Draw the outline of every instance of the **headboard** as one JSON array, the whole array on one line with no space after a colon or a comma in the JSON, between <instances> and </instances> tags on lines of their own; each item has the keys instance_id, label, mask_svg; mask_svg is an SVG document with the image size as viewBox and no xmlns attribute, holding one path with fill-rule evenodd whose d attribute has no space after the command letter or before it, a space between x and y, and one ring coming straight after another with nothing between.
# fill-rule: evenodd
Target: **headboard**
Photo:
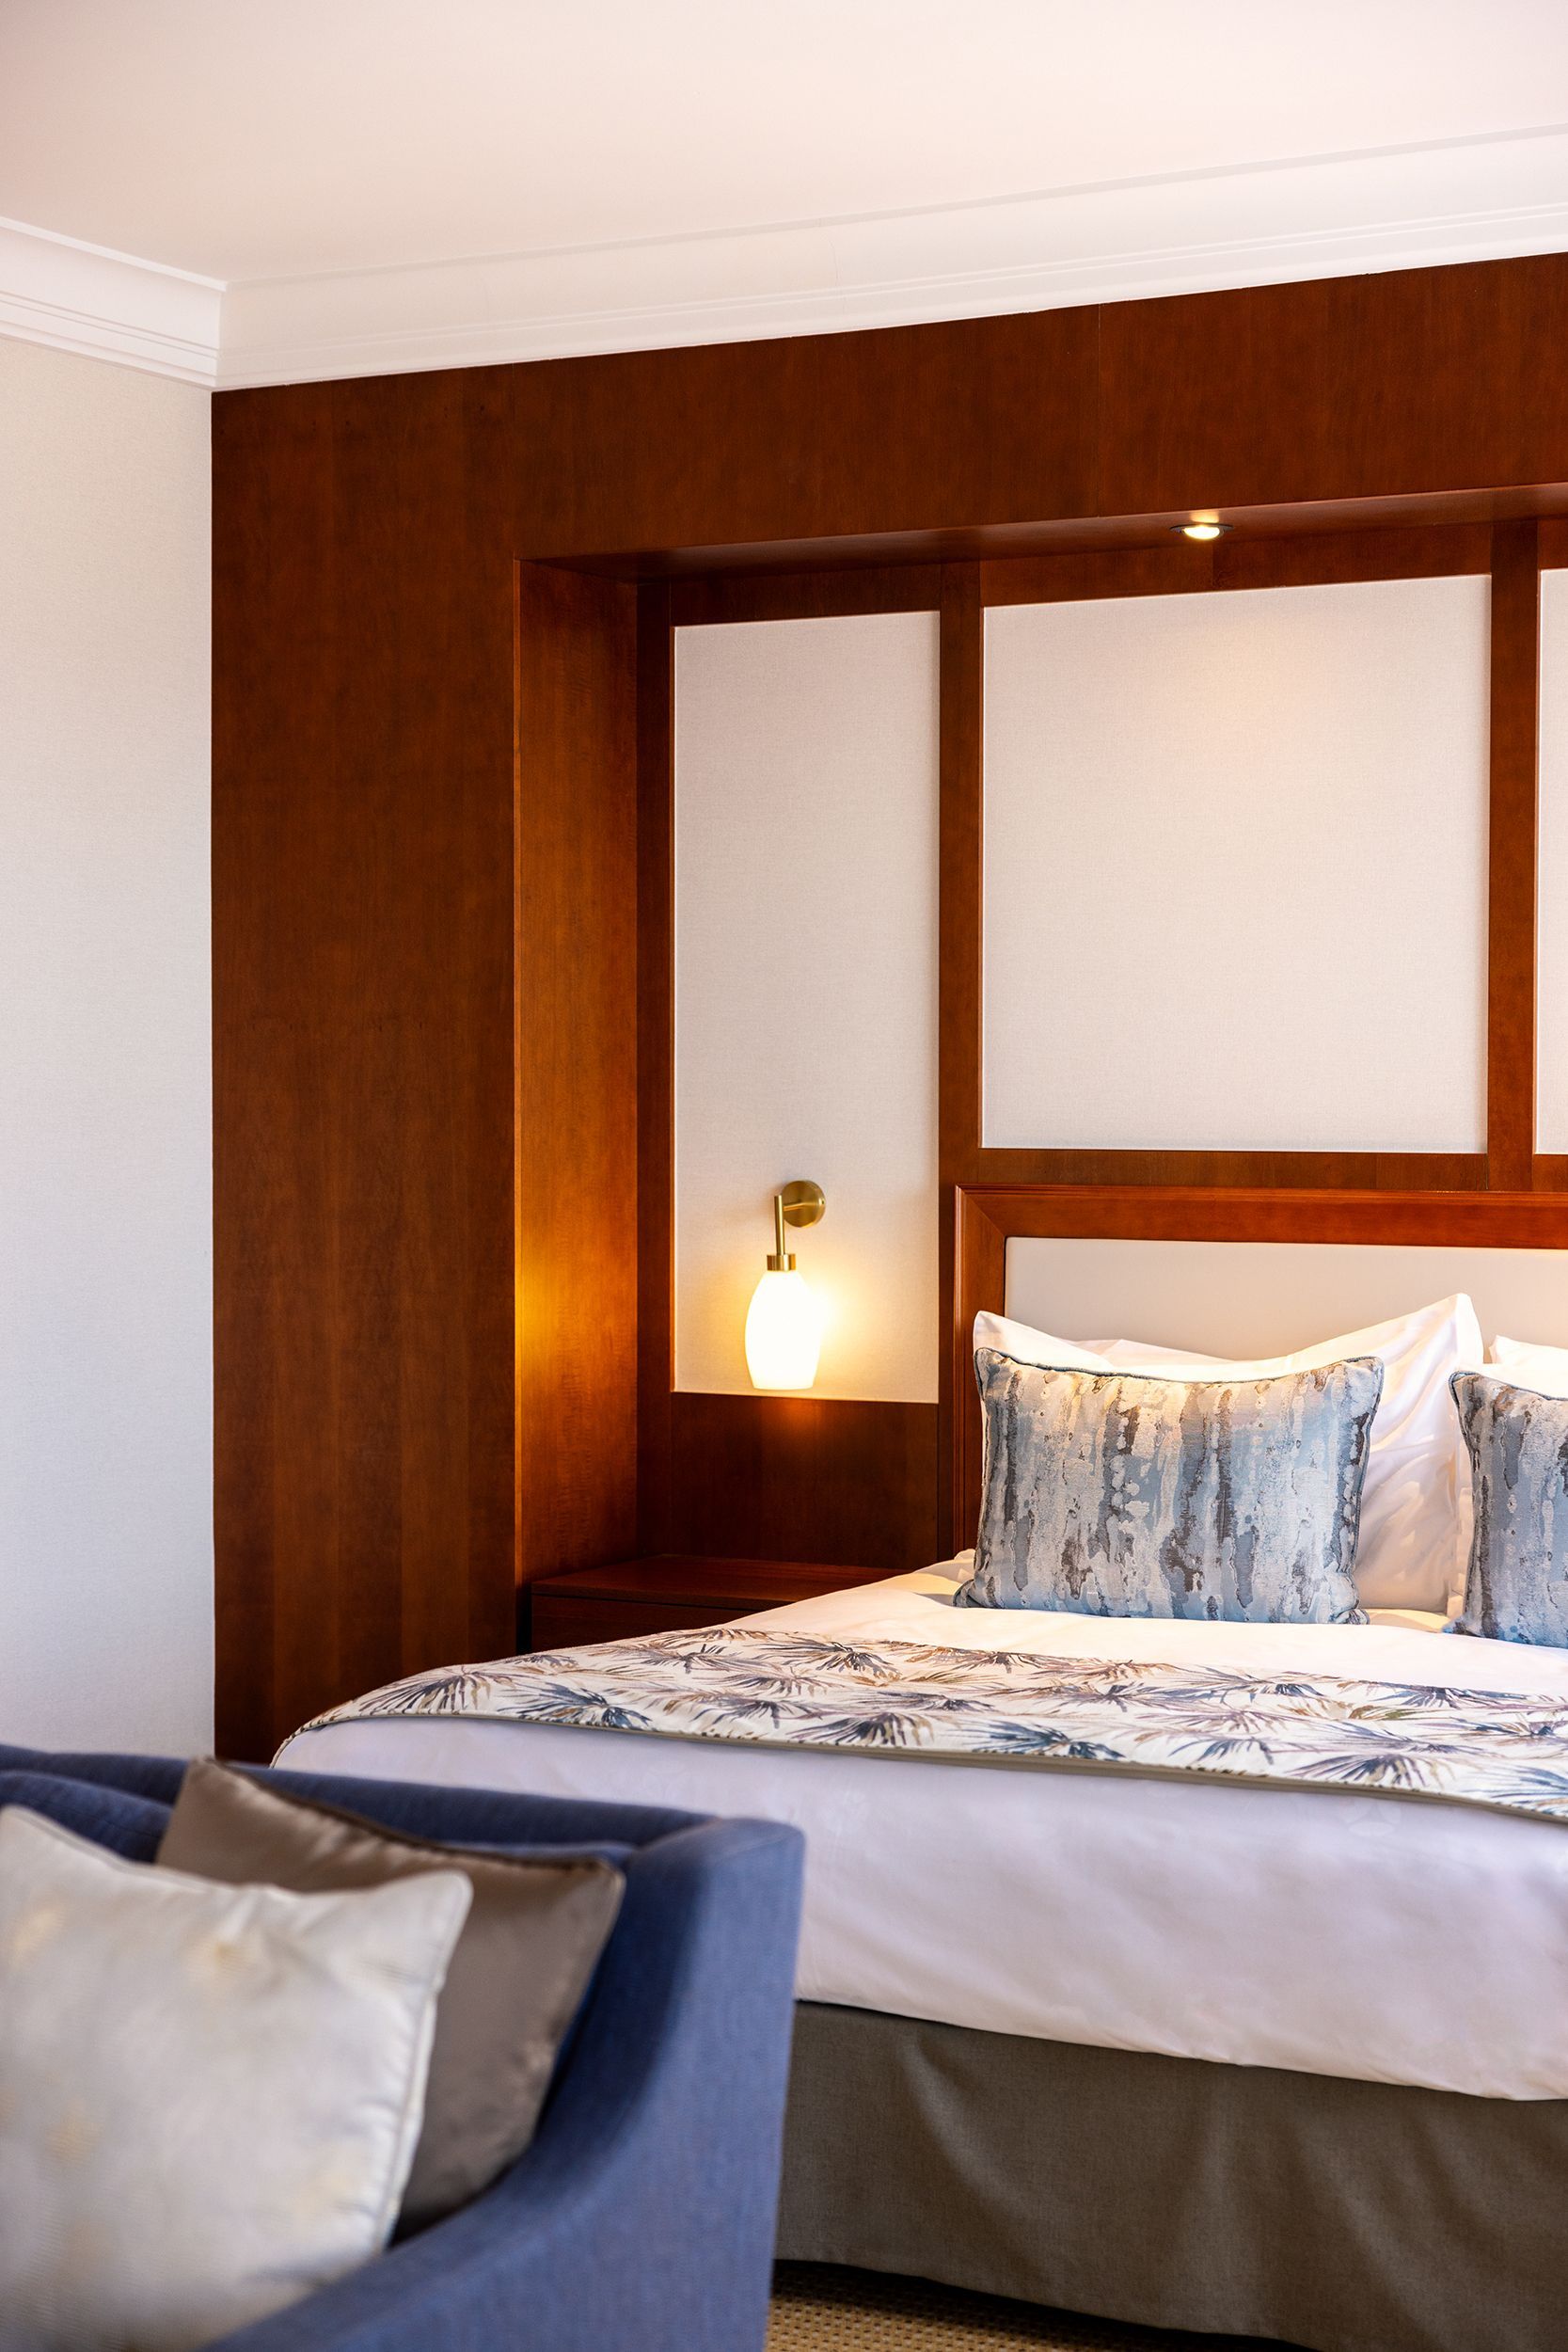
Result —
<instances>
[{"instance_id":1,"label":"headboard","mask_svg":"<svg viewBox=\"0 0 1568 2352\"><path fill-rule=\"evenodd\" d=\"M950 1391L951 1537L955 1549L972 1541L979 1509L980 1420L972 1370L972 1320L980 1309L1011 1312L1068 1338L1134 1338L1226 1354L1275 1353L1375 1321L1461 1289L1473 1295L1487 1341L1497 1332L1568 1345L1568 1195L1336 1191L959 1185L955 1188L953 1350ZM1010 1288L1007 1246L1037 1241L1065 1247L1016 1250ZM1199 1246L1154 1248L1145 1259L1138 1244Z\"/></svg>"}]
</instances>

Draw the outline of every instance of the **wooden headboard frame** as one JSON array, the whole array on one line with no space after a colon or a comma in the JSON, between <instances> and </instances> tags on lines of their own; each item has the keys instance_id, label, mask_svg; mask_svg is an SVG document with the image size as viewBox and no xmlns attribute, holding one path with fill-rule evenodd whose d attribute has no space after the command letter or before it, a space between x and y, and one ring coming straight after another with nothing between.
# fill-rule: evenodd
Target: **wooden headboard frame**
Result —
<instances>
[{"instance_id":1,"label":"wooden headboard frame","mask_svg":"<svg viewBox=\"0 0 1568 2352\"><path fill-rule=\"evenodd\" d=\"M944 1436L950 1449L952 1516L947 1534L954 1551L973 1542L980 1501L980 1414L972 1371L972 1321L979 1310L1005 1311L1006 1243L1014 1237L1549 1248L1568 1248L1568 1194L1499 1192L1458 1194L1379 1191L979 1184L954 1187L954 1310L950 1363L945 1365Z\"/></svg>"}]
</instances>

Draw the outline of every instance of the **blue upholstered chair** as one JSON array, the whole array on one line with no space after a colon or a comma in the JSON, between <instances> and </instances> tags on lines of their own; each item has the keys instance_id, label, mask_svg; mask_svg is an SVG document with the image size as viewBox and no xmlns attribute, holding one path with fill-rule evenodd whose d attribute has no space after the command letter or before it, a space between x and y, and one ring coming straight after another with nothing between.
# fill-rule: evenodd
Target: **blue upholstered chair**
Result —
<instances>
[{"instance_id":1,"label":"blue upholstered chair","mask_svg":"<svg viewBox=\"0 0 1568 2352\"><path fill-rule=\"evenodd\" d=\"M802 1846L798 1832L760 1821L710 1820L657 1809L276 1772L275 1785L348 1807L394 1828L452 1842L527 1848L588 1846L609 1853L626 1872L626 1902L562 2058L536 2138L513 2169L475 2203L291 2309L222 2340L223 2352L759 2352L765 2338L790 2032ZM0 1804L22 1803L133 1859L152 1858L183 1766L160 1758L54 1755L0 1747Z\"/></svg>"}]
</instances>

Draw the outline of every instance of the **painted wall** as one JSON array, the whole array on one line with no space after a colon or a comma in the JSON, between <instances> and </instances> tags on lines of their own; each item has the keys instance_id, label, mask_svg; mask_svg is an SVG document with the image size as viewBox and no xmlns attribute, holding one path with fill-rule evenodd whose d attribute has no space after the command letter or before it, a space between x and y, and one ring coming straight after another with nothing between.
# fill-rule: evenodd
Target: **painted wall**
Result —
<instances>
[{"instance_id":1,"label":"painted wall","mask_svg":"<svg viewBox=\"0 0 1568 2352\"><path fill-rule=\"evenodd\" d=\"M752 1393L742 1345L748 1303L771 1246L771 1194L796 1177L822 1184L828 1214L792 1246L826 1315L817 1395L903 1402L934 1401L937 1391L938 616L919 612L680 628L675 650L675 1386L680 1390Z\"/></svg>"},{"instance_id":2,"label":"painted wall","mask_svg":"<svg viewBox=\"0 0 1568 2352\"><path fill-rule=\"evenodd\" d=\"M199 389L17 342L0 342L0 1741L186 1749L211 1740L212 1481L209 873L209 398Z\"/></svg>"},{"instance_id":3,"label":"painted wall","mask_svg":"<svg viewBox=\"0 0 1568 2352\"><path fill-rule=\"evenodd\" d=\"M1009 606L988 613L985 709L985 1139L995 1147L1467 1152L1485 1148L1489 582L1466 576Z\"/></svg>"}]
</instances>

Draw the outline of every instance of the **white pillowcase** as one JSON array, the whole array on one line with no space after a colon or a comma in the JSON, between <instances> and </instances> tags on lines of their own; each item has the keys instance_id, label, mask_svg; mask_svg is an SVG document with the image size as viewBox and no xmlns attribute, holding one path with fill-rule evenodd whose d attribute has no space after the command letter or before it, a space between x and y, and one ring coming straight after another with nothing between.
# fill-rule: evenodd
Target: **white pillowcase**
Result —
<instances>
[{"instance_id":1,"label":"white pillowcase","mask_svg":"<svg viewBox=\"0 0 1568 2352\"><path fill-rule=\"evenodd\" d=\"M1166 1371L1176 1377L1273 1377L1358 1357L1377 1355L1385 1365L1385 1386L1374 1425L1364 1488L1355 1579L1363 1607L1444 1613L1463 1587L1471 1527L1469 1470L1448 1383L1457 1370L1480 1367L1482 1350L1480 1327L1469 1297L1458 1295L1406 1315L1275 1359L1234 1361L1127 1341L1117 1341L1101 1354L1060 1343L1009 1319L983 1313L975 1318L975 1345L996 1346L1024 1361L1086 1369Z\"/></svg>"},{"instance_id":2,"label":"white pillowcase","mask_svg":"<svg viewBox=\"0 0 1568 2352\"><path fill-rule=\"evenodd\" d=\"M1568 1398L1568 1349L1537 1343L1522 1343L1499 1335L1494 1342L1491 1356L1491 1367L1505 1375L1510 1382L1549 1396Z\"/></svg>"},{"instance_id":3,"label":"white pillowcase","mask_svg":"<svg viewBox=\"0 0 1568 2352\"><path fill-rule=\"evenodd\" d=\"M380 2250L393 2226L420 2124L436 1997L472 1896L468 1878L451 1869L341 1894L300 1896L263 1886L230 1887L126 1861L19 1807L0 1811L0 2339L43 2352L187 2352L293 2303Z\"/></svg>"}]
</instances>

